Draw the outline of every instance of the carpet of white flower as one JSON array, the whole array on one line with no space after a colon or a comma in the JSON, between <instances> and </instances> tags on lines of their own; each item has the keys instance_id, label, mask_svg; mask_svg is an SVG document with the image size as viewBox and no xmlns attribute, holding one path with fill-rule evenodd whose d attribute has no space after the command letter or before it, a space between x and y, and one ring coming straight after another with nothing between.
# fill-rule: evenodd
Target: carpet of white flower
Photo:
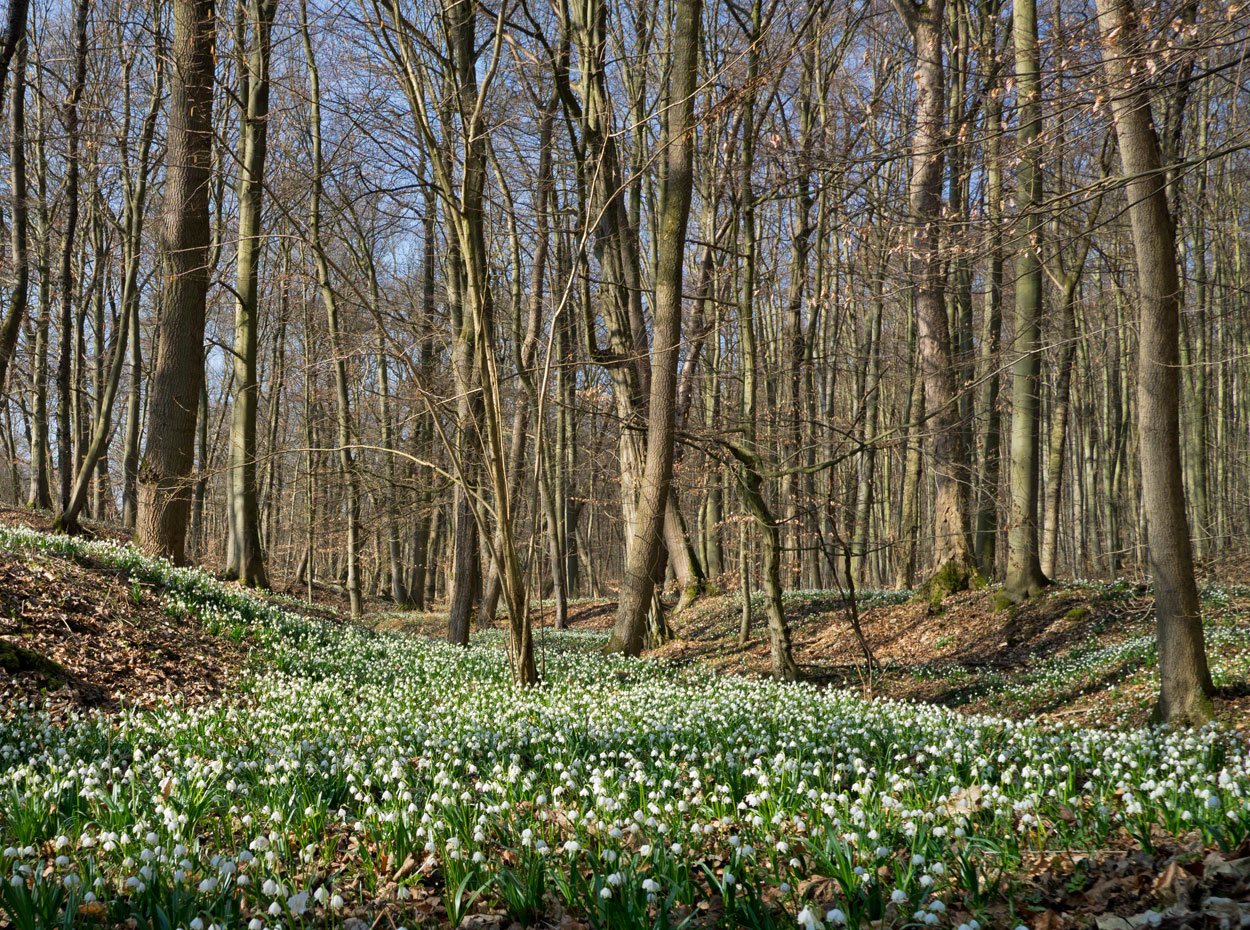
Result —
<instances>
[{"instance_id":1,"label":"carpet of white flower","mask_svg":"<svg viewBox=\"0 0 1250 930\"><path fill-rule=\"evenodd\" d=\"M602 657L586 635L547 636L542 649L543 685L525 692L511 686L505 652L490 638L470 649L310 619L192 572L145 558L131 549L0 527L0 546L84 555L164 588L165 609L254 644L255 667L230 698L193 708L171 704L54 724L33 710L11 712L0 728L0 909L15 928L89 925L91 919L155 928L342 926L381 911L415 929L421 916L403 908L421 885L439 885L445 923L456 924L472 905L491 905L523 925L556 906L599 928L662 928L711 923L749 927L988 926L1009 875L1029 850L1096 847L1124 830L1149 846L1153 831L1200 831L1206 841L1233 849L1250 834L1250 749L1214 729L1194 732L1076 730L965 716L933 707L874 701L843 692L714 676L699 669Z\"/></svg>"}]
</instances>

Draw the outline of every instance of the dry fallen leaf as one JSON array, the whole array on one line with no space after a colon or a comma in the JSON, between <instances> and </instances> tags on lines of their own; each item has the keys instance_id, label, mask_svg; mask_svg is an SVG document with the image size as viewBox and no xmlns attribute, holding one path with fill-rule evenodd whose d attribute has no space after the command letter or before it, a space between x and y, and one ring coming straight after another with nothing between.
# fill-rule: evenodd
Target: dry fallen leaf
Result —
<instances>
[{"instance_id":1,"label":"dry fallen leaf","mask_svg":"<svg viewBox=\"0 0 1250 930\"><path fill-rule=\"evenodd\" d=\"M1062 930L1064 923L1063 918L1053 910L1048 909L1037 916L1033 921L1032 930Z\"/></svg>"}]
</instances>

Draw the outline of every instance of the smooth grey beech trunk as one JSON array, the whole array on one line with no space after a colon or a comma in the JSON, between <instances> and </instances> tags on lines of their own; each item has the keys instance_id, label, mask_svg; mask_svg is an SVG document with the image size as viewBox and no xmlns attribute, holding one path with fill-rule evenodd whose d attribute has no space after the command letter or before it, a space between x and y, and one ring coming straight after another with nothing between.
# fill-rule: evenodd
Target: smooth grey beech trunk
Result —
<instances>
[{"instance_id":1,"label":"smooth grey beech trunk","mask_svg":"<svg viewBox=\"0 0 1250 930\"><path fill-rule=\"evenodd\" d=\"M1042 220L1043 179L1040 165L1041 153L1042 108L1036 0L1015 0L1013 7L1013 31L1018 119L1017 142L1020 152L1017 191L1019 237L1015 243L1015 303L1013 326L1011 448L1007 567L1003 593L1008 601L1017 603L1036 595L1049 582L1041 570L1039 541L1040 419L1040 326L1043 299Z\"/></svg>"},{"instance_id":2,"label":"smooth grey beech trunk","mask_svg":"<svg viewBox=\"0 0 1250 930\"><path fill-rule=\"evenodd\" d=\"M1126 185L1137 270L1139 310L1137 390L1141 487L1149 537L1149 562L1155 594L1161 688L1157 713L1165 721L1193 723L1208 720L1213 712L1210 696L1214 689L1208 665L1185 504L1179 425L1179 283L1174 228L1168 205L1159 141L1152 117L1148 87L1135 73L1144 67L1144 50L1131 0L1097 0L1103 60Z\"/></svg>"},{"instance_id":3,"label":"smooth grey beech trunk","mask_svg":"<svg viewBox=\"0 0 1250 930\"><path fill-rule=\"evenodd\" d=\"M234 318L234 391L230 421L229 525L233 536L227 575L246 585L269 587L260 530L257 472L258 348L259 273L264 240L261 228L270 97L270 34L278 0L249 0L239 9L239 38L246 41L246 54L240 58L240 147L238 193L239 205Z\"/></svg>"}]
</instances>

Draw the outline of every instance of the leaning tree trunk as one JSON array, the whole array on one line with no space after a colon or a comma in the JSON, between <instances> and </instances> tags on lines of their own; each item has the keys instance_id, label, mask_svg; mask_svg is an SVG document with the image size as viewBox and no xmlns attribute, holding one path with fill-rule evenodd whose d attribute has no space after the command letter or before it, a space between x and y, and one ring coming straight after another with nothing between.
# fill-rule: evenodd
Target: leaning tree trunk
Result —
<instances>
[{"instance_id":1,"label":"leaning tree trunk","mask_svg":"<svg viewBox=\"0 0 1250 930\"><path fill-rule=\"evenodd\" d=\"M98 462L103 460L111 433L113 411L126 357L128 340L138 341L139 335L137 331L139 292L138 276L142 257L142 246L152 146L163 94L163 70L159 47L153 90L141 130L139 148L135 164L131 166L128 157L123 157L122 174L124 192L123 223L121 307L112 358L97 400L97 413L91 436L68 502L56 522L56 528L69 532L77 531L77 519L86 502L90 480ZM125 94L129 94L128 68Z\"/></svg>"},{"instance_id":2,"label":"leaning tree trunk","mask_svg":"<svg viewBox=\"0 0 1250 930\"><path fill-rule=\"evenodd\" d=\"M1185 503L1179 429L1179 285L1175 239L1161 163L1160 147L1151 112L1148 86L1139 78L1146 57L1131 0L1097 0L1104 69L1109 83L1122 169L1125 177L1137 267L1140 307L1137 385L1139 449L1143 500L1149 533L1149 559L1155 594L1161 687L1158 715L1168 722L1202 722L1213 714L1210 696L1214 689L1207 662Z\"/></svg>"},{"instance_id":3,"label":"leaning tree trunk","mask_svg":"<svg viewBox=\"0 0 1250 930\"><path fill-rule=\"evenodd\" d=\"M607 649L637 656L645 645L648 615L656 582L663 569L663 527L672 474L678 356L681 342L683 259L692 193L692 164L695 138L694 101L697 88L701 0L678 0L674 14L674 41L670 91L671 106L663 158L662 209L659 217L655 283L654 327L646 459L633 542L629 547L615 626Z\"/></svg>"},{"instance_id":4,"label":"leaning tree trunk","mask_svg":"<svg viewBox=\"0 0 1250 930\"><path fill-rule=\"evenodd\" d=\"M212 119L216 24L215 0L174 0L174 38L169 53L171 63L162 241L165 280L159 348L149 384L149 415L146 446L138 475L137 542L145 551L183 563L194 457L197 400L204 374L204 338L208 276L210 168L214 129Z\"/></svg>"},{"instance_id":5,"label":"leaning tree trunk","mask_svg":"<svg viewBox=\"0 0 1250 930\"><path fill-rule=\"evenodd\" d=\"M10 131L10 161L12 212L10 233L13 289L9 308L0 327L0 391L4 388L8 368L27 309L27 293L29 282L28 221L25 145L25 96L26 52L24 35L16 38L17 51L14 57ZM20 28L25 30L25 12L23 8ZM16 26L11 21L6 41ZM0 81L6 71L0 69ZM0 62L7 70L7 62ZM13 3L14 7L25 4Z\"/></svg>"}]
</instances>

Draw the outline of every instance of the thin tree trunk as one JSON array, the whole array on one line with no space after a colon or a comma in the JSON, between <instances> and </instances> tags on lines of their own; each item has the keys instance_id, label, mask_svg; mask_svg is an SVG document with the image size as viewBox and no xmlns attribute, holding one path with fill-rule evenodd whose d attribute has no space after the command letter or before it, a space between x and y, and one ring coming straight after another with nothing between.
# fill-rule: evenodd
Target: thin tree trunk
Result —
<instances>
[{"instance_id":1,"label":"thin tree trunk","mask_svg":"<svg viewBox=\"0 0 1250 930\"><path fill-rule=\"evenodd\" d=\"M38 130L33 137L37 175L36 184L38 195L38 269L39 279L38 314L36 322L36 339L32 377L34 391L33 408L31 416L31 457L28 507L51 510L49 472L48 359L51 318L51 228L48 189L48 168L42 102L42 68L35 67L35 94Z\"/></svg>"},{"instance_id":2,"label":"thin tree trunk","mask_svg":"<svg viewBox=\"0 0 1250 930\"><path fill-rule=\"evenodd\" d=\"M11 2L10 22L5 35L5 44L0 60L0 83L7 72L8 62L2 59L10 56L13 63L13 76L10 125L10 165L12 213L10 225L12 272L12 294L9 307L0 326L0 392L4 389L8 368L27 309L27 293L29 281L28 221L25 132L25 81L26 77L25 2ZM11 42L15 51L8 50ZM20 15L20 21L13 22Z\"/></svg>"},{"instance_id":3,"label":"thin tree trunk","mask_svg":"<svg viewBox=\"0 0 1250 930\"><path fill-rule=\"evenodd\" d=\"M982 434L978 481L978 505L974 543L976 563L981 574L988 579L996 575L998 527L998 492L1001 456L1001 411L999 405L999 353L1001 336L1003 264L1001 227L1002 223L1003 183L1001 156L1002 101L1000 94L992 93L987 103L986 116L986 133L987 213L990 241L988 261L988 283L980 352L982 361L979 406L985 426Z\"/></svg>"},{"instance_id":4,"label":"thin tree trunk","mask_svg":"<svg viewBox=\"0 0 1250 930\"><path fill-rule=\"evenodd\" d=\"M80 130L79 105L85 84L87 59L87 22L90 0L78 0L75 18L75 72L65 104L64 121L67 145L64 199L67 207L62 238L60 273L60 294L61 302L59 354L56 379L58 395L57 412L57 466L59 481L59 505L64 511L69 505L75 465L71 408L78 394L72 387L71 365L75 343L74 282L73 261L80 210L79 182L80 178Z\"/></svg>"},{"instance_id":5,"label":"thin tree trunk","mask_svg":"<svg viewBox=\"0 0 1250 930\"><path fill-rule=\"evenodd\" d=\"M310 245L314 256L319 290L326 313L327 327L333 362L336 405L336 439L338 458L347 496L347 588L351 617L360 618L362 611L361 581L359 561L360 507L359 481L352 449L352 429L348 383L337 296L331 284L329 264L323 245L321 231L321 201L324 173L322 152L319 73L312 46L307 17L307 0L300 0L300 23L309 80L309 126L312 146L313 175L309 211Z\"/></svg>"},{"instance_id":6,"label":"thin tree trunk","mask_svg":"<svg viewBox=\"0 0 1250 930\"><path fill-rule=\"evenodd\" d=\"M230 429L229 502L233 537L227 575L243 584L265 588L269 585L260 533L257 470L258 354L259 269L264 243L261 234L270 88L270 34L278 0L250 0L240 8L239 39L247 38L247 52L240 60L240 169L238 185L239 210L236 267L234 330L234 385Z\"/></svg>"}]
</instances>

